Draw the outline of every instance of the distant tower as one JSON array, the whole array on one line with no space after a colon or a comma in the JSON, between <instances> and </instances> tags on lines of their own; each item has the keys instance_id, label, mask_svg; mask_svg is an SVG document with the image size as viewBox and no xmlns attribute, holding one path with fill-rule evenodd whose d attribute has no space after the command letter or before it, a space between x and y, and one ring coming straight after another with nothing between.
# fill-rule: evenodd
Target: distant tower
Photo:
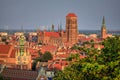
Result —
<instances>
[{"instance_id":1,"label":"distant tower","mask_svg":"<svg viewBox=\"0 0 120 80\"><path fill-rule=\"evenodd\" d=\"M16 55L16 60L17 68L20 69L27 69L27 70L31 69L31 56L28 50L25 46L25 37L22 35L21 34L19 41L19 45Z\"/></svg>"},{"instance_id":2,"label":"distant tower","mask_svg":"<svg viewBox=\"0 0 120 80\"><path fill-rule=\"evenodd\" d=\"M60 23L60 33L62 30L62 23Z\"/></svg>"},{"instance_id":3,"label":"distant tower","mask_svg":"<svg viewBox=\"0 0 120 80\"><path fill-rule=\"evenodd\" d=\"M67 38L67 41L72 44L73 44L77 43L77 37L78 33L77 24L77 16L73 13L69 13L66 17L66 30L67 36L66 34Z\"/></svg>"},{"instance_id":4,"label":"distant tower","mask_svg":"<svg viewBox=\"0 0 120 80\"><path fill-rule=\"evenodd\" d=\"M38 43L40 43L39 38L40 40L40 29L38 27L37 31Z\"/></svg>"},{"instance_id":5,"label":"distant tower","mask_svg":"<svg viewBox=\"0 0 120 80\"><path fill-rule=\"evenodd\" d=\"M54 25L52 23L52 32L54 32Z\"/></svg>"},{"instance_id":6,"label":"distant tower","mask_svg":"<svg viewBox=\"0 0 120 80\"><path fill-rule=\"evenodd\" d=\"M101 30L101 38L104 39L107 37L107 31L105 21L104 15L103 17Z\"/></svg>"},{"instance_id":7,"label":"distant tower","mask_svg":"<svg viewBox=\"0 0 120 80\"><path fill-rule=\"evenodd\" d=\"M58 23L58 32L60 32L60 27Z\"/></svg>"}]
</instances>

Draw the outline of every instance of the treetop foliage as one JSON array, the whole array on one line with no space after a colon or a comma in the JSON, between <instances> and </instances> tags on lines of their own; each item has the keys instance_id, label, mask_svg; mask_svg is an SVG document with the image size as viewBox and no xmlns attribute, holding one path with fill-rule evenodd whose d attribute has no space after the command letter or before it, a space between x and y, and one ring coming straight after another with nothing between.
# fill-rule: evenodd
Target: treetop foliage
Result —
<instances>
[{"instance_id":1,"label":"treetop foliage","mask_svg":"<svg viewBox=\"0 0 120 80\"><path fill-rule=\"evenodd\" d=\"M88 53L86 58L82 59L81 58L78 62L74 62L63 70L64 71L59 72L55 75L54 80L120 80L120 37L113 37L111 38L107 38L107 39L103 41L104 48L100 51L97 50L92 48L93 49L87 50L89 49L84 49L84 52L87 53Z\"/></svg>"}]
</instances>

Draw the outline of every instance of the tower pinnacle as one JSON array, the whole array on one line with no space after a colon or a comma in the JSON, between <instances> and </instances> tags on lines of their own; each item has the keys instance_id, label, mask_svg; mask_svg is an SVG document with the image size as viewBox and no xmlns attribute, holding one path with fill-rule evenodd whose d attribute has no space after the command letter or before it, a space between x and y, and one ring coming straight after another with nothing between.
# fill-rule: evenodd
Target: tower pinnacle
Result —
<instances>
[{"instance_id":1,"label":"tower pinnacle","mask_svg":"<svg viewBox=\"0 0 120 80\"><path fill-rule=\"evenodd\" d=\"M105 19L105 17L103 15L102 26L104 28L106 28Z\"/></svg>"}]
</instances>

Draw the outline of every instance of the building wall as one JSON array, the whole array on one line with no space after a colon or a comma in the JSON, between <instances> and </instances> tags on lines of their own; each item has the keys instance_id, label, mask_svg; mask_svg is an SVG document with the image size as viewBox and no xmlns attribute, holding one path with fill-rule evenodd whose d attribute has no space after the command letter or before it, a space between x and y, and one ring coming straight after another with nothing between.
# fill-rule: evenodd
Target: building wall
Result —
<instances>
[{"instance_id":1,"label":"building wall","mask_svg":"<svg viewBox=\"0 0 120 80\"><path fill-rule=\"evenodd\" d=\"M16 53L16 65L21 66L22 64L22 69L25 69L30 70L31 68L32 61L31 63L32 59L31 61L31 56L28 50L26 49L24 49L24 54L21 56L19 49ZM20 68L21 68L21 67L20 66Z\"/></svg>"}]
</instances>

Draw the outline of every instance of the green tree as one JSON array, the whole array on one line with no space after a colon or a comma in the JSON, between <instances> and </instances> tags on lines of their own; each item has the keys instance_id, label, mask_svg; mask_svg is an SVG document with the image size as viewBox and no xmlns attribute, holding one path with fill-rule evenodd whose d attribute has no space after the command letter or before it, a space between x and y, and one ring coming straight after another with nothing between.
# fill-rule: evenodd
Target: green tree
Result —
<instances>
[{"instance_id":1,"label":"green tree","mask_svg":"<svg viewBox=\"0 0 120 80\"><path fill-rule=\"evenodd\" d=\"M79 60L79 54L78 53L76 54L70 54L70 55L67 59L68 61L72 61L72 59Z\"/></svg>"},{"instance_id":2,"label":"green tree","mask_svg":"<svg viewBox=\"0 0 120 80\"><path fill-rule=\"evenodd\" d=\"M41 60L43 62L47 62L48 60L52 60L53 57L51 53L47 51L42 55Z\"/></svg>"},{"instance_id":3,"label":"green tree","mask_svg":"<svg viewBox=\"0 0 120 80\"><path fill-rule=\"evenodd\" d=\"M87 53L87 57L83 59L81 59L78 61L73 63L67 67L62 71L57 73L54 78L54 80L120 80L120 38L118 37L112 37L114 38L109 38L104 41L103 40L104 49L101 50L101 53L99 53L96 49L92 48L90 48L89 52L88 49L83 50Z\"/></svg>"},{"instance_id":4,"label":"green tree","mask_svg":"<svg viewBox=\"0 0 120 80\"><path fill-rule=\"evenodd\" d=\"M91 47L94 47L94 40L92 38L90 41Z\"/></svg>"},{"instance_id":5,"label":"green tree","mask_svg":"<svg viewBox=\"0 0 120 80\"><path fill-rule=\"evenodd\" d=\"M2 36L2 42L6 42L7 40L6 36Z\"/></svg>"},{"instance_id":6,"label":"green tree","mask_svg":"<svg viewBox=\"0 0 120 80\"><path fill-rule=\"evenodd\" d=\"M39 49L38 52L39 57L43 56L42 55L42 53Z\"/></svg>"},{"instance_id":7,"label":"green tree","mask_svg":"<svg viewBox=\"0 0 120 80\"><path fill-rule=\"evenodd\" d=\"M4 76L3 78L2 74L0 74L0 80L4 80Z\"/></svg>"},{"instance_id":8,"label":"green tree","mask_svg":"<svg viewBox=\"0 0 120 80\"><path fill-rule=\"evenodd\" d=\"M34 70L36 70L36 66L38 61L36 59L32 64L32 70L36 71Z\"/></svg>"},{"instance_id":9,"label":"green tree","mask_svg":"<svg viewBox=\"0 0 120 80\"><path fill-rule=\"evenodd\" d=\"M80 48L76 45L75 45L71 47L71 50L78 50Z\"/></svg>"}]
</instances>

